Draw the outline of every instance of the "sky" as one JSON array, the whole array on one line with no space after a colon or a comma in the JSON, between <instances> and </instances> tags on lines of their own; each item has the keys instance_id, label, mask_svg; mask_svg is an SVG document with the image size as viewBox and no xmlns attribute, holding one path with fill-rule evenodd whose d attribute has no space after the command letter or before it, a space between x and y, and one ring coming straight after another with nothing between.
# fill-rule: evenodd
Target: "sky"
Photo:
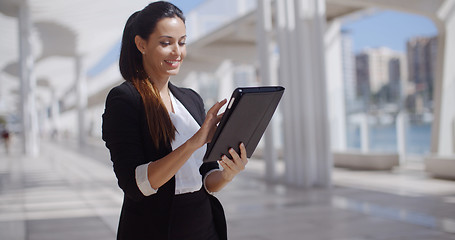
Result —
<instances>
[{"instance_id":1,"label":"sky","mask_svg":"<svg viewBox=\"0 0 455 240\"><path fill-rule=\"evenodd\" d=\"M354 51L357 52L367 47L374 47L385 46L397 51L405 52L406 48L406 41L412 37L421 36L433 36L437 34L437 29L431 20L425 17L413 14L386 10L388 11L380 11L371 15L362 18L344 25L343 29L350 31L352 39L353 39Z\"/></svg>"},{"instance_id":2,"label":"sky","mask_svg":"<svg viewBox=\"0 0 455 240\"><path fill-rule=\"evenodd\" d=\"M385 46L397 51L405 52L406 41L411 37L420 36L433 36L437 34L437 30L432 21L425 17L413 14L387 10L383 10L344 25L342 29L350 30L353 41L354 51L357 52L366 47L374 47ZM171 2L180 8L186 14L206 0L171 0Z\"/></svg>"}]
</instances>

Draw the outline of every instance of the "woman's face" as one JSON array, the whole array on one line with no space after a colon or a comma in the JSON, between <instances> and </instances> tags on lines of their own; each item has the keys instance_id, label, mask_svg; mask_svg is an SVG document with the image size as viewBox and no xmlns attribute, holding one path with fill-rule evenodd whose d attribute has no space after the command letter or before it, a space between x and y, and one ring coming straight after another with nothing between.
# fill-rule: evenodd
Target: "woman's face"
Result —
<instances>
[{"instance_id":1,"label":"woman's face","mask_svg":"<svg viewBox=\"0 0 455 240\"><path fill-rule=\"evenodd\" d=\"M139 41L138 49L143 53L143 59L144 69L153 81L160 80L167 80L169 76L178 74L182 62L186 55L186 28L184 23L178 16L173 18L164 18L158 21L154 31L146 41L141 38Z\"/></svg>"}]
</instances>

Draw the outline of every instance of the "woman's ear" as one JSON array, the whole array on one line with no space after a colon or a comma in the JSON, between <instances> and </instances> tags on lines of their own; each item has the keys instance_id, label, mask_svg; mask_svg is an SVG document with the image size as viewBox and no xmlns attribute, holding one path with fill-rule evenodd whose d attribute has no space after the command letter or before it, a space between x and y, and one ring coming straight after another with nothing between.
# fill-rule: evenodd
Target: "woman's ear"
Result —
<instances>
[{"instance_id":1,"label":"woman's ear","mask_svg":"<svg viewBox=\"0 0 455 240\"><path fill-rule=\"evenodd\" d=\"M135 38L135 43L138 50L143 54L145 54L146 45L146 41L138 35L136 35Z\"/></svg>"}]
</instances>

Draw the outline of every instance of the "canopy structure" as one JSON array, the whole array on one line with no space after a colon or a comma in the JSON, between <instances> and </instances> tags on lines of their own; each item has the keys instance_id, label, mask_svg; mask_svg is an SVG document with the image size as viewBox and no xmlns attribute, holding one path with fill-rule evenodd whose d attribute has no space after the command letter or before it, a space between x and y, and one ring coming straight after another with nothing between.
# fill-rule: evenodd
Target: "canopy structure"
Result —
<instances>
[{"instance_id":1,"label":"canopy structure","mask_svg":"<svg viewBox=\"0 0 455 240\"><path fill-rule=\"evenodd\" d=\"M20 52L19 35L22 31L21 37L28 37L27 41L30 45L30 54L34 62L34 70L39 87L53 88L57 92L57 96L62 97L75 84L74 59L81 58L86 67L92 67L114 46L119 42L124 24L131 13L144 7L150 1L118 1L114 3L110 1L94 1L84 0L78 1L2 0L0 4L0 26L4 32L0 41L0 67L2 75L2 88L6 92L17 91L20 75ZM49 93L37 94L43 102L49 101ZM17 101L17 96L9 101Z\"/></svg>"},{"instance_id":2,"label":"canopy structure","mask_svg":"<svg viewBox=\"0 0 455 240\"><path fill-rule=\"evenodd\" d=\"M432 150L434 154L450 155L455 153L454 134L455 109L450 107L455 91L455 69L448 64L455 61L455 0L238 0L234 1L208 0L187 14L188 55L180 73L174 80L186 85L200 87L195 81L201 80L201 73L210 73L219 84L218 95L227 94L232 86L233 71L234 65L249 65L259 70L259 76L263 84L281 84L288 88L283 101L283 134L286 163L290 183L306 186L330 186L331 146L336 145L343 146L342 140L346 133L343 125L344 107L340 41L340 22L345 19L358 17L369 13L374 9L391 9L424 15L433 20L438 28L440 37L435 88L435 118L432 137ZM74 123L70 129L76 129L80 144L84 144L87 134L99 131L100 116L107 91L122 80L117 65L119 44L124 24L131 14L147 5L150 1L138 0L124 1L90 0L70 1L44 0L1 0L0 5L0 27L3 32L0 44L0 114L13 114L20 117L25 153L33 155L39 152L38 136L43 127L55 129L64 124ZM269 135L266 140L268 152L268 174L273 176L273 160L277 154L273 152L273 144L267 141L275 137Z\"/></svg>"}]
</instances>

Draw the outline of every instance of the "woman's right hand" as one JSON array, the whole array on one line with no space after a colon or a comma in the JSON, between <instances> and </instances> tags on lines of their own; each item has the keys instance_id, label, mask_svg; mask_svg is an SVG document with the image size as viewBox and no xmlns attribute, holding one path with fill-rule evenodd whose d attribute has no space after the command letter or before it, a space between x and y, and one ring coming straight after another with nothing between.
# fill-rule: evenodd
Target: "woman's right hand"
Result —
<instances>
[{"instance_id":1,"label":"woman's right hand","mask_svg":"<svg viewBox=\"0 0 455 240\"><path fill-rule=\"evenodd\" d=\"M215 132L217 125L220 121L223 114L218 114L220 108L228 101L225 99L221 101L216 103L211 107L207 113L205 120L201 127L190 140L194 141L198 148L211 141L212 138Z\"/></svg>"}]
</instances>

